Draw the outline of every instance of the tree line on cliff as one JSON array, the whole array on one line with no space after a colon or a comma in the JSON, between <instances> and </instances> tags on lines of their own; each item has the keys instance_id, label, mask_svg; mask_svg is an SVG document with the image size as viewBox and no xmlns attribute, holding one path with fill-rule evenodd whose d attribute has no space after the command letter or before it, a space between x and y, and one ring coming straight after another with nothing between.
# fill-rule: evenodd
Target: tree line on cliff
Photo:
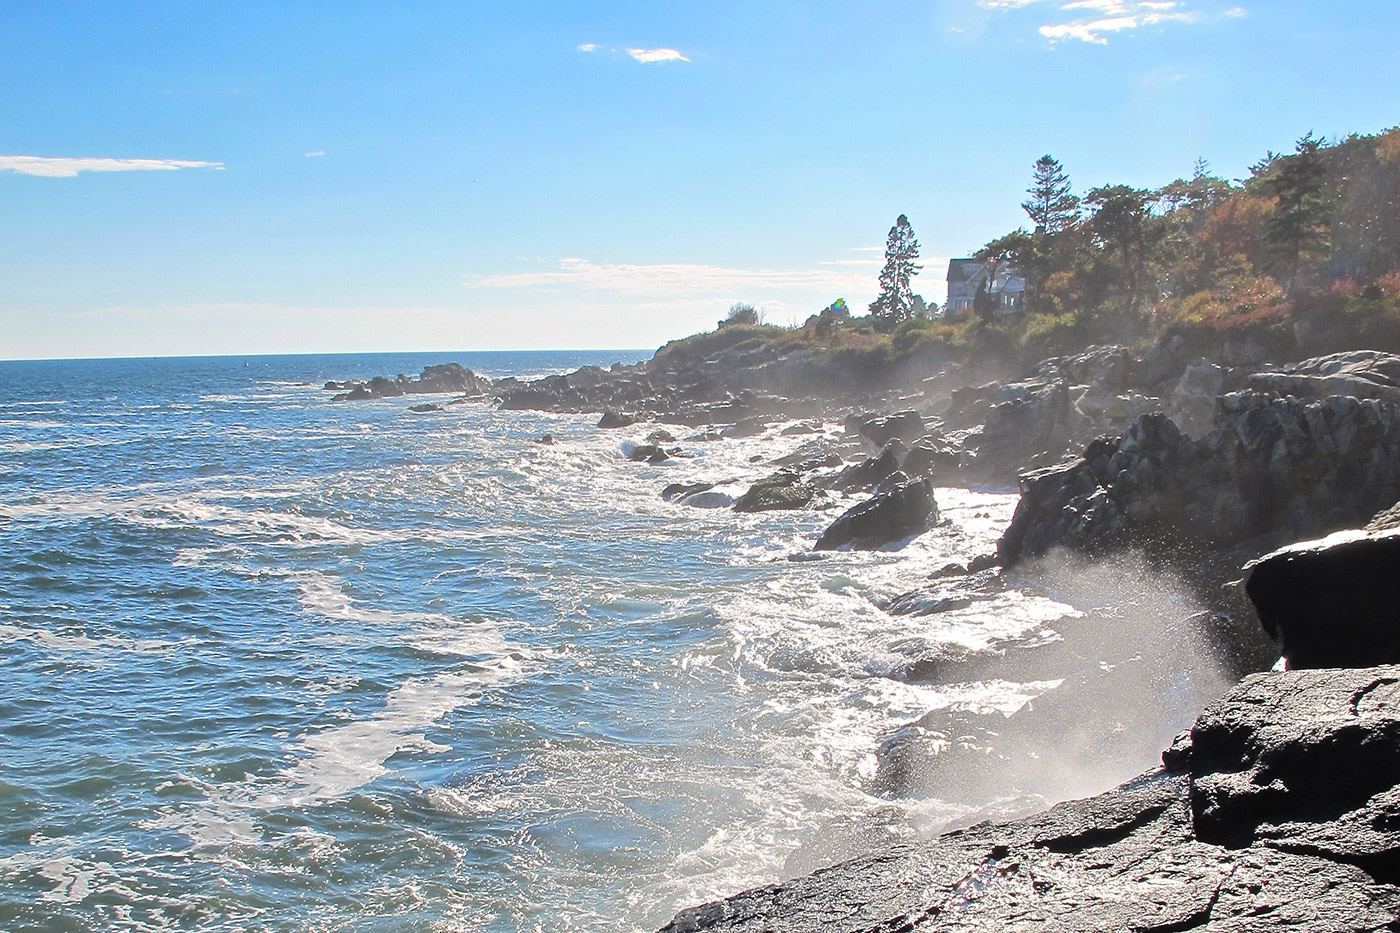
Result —
<instances>
[{"instance_id":1,"label":"tree line on cliff","mask_svg":"<svg viewBox=\"0 0 1400 933\"><path fill-rule=\"evenodd\" d=\"M1288 154L1266 153L1244 180L1226 181L1199 160L1193 173L1154 190L1110 183L1075 196L1066 169L1049 154L1037 161L1024 208L1032 223L991 241L974 254L982 262L1015 266L1026 278L1025 313L1009 321L987 312L967 324L964 339L1013 338L1028 350L1045 354L1071 351L1096 342L1137 343L1177 334L1206 347L1226 339L1253 340L1271 351L1328 350L1360 345L1400 350L1400 127L1375 135L1353 135L1329 143L1308 132Z\"/></svg>"},{"instance_id":2,"label":"tree line on cliff","mask_svg":"<svg viewBox=\"0 0 1400 933\"><path fill-rule=\"evenodd\" d=\"M927 348L967 357L1025 362L1075 352L1094 344L1146 345L1176 338L1188 350L1218 360L1240 345L1259 358L1291 359L1362 347L1400 352L1400 132L1399 128L1326 142L1309 132L1286 154L1267 152L1242 179L1226 180L1199 159L1191 174L1154 189L1107 183L1076 194L1066 167L1049 154L1036 161L1023 207L1030 223L990 241L974 252L974 258L997 269L1014 269L1026 285L1017 313L1005 313L996 301L977 300L974 313L940 313L913 291L912 280L920 272L918 243L908 217L901 215L888 233L879 294L864 316L854 317L841 299L793 329L764 325L757 313L731 314L723 333L694 336L667 348L697 351L750 343L859 356L875 368Z\"/></svg>"}]
</instances>

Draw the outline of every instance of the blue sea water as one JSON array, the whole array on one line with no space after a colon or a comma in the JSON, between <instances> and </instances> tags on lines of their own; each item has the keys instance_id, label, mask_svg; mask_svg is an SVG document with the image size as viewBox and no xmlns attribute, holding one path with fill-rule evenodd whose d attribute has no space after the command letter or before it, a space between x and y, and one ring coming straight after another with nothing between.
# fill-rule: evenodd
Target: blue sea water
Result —
<instances>
[{"instance_id":1,"label":"blue sea water","mask_svg":"<svg viewBox=\"0 0 1400 933\"><path fill-rule=\"evenodd\" d=\"M0 363L0 930L650 930L678 909L857 853L861 836L831 830L887 811L891 802L869 792L879 741L902 724L940 706L1008 713L1056 683L1003 681L930 686L901 675L916 647L1041 633L1079 612L1062 598L1016 591L934 619L893 621L876 604L927 579L938 566L989 550L1017 501L1008 491L937 490L946 523L897 552L839 553L824 561L797 561L833 516L815 511L744 514L667 503L658 493L668 481L723 480L736 491L808 438L779 433L714 443L680 438L688 456L663 465L629 463L623 452L654 426L602 432L593 416L500 411L480 400L412 414L413 398L333 403L323 381L404 372L453 359L490 376L531 375L643 358L642 353L418 354ZM967 810L933 798L900 802L910 832L927 834Z\"/></svg>"}]
</instances>

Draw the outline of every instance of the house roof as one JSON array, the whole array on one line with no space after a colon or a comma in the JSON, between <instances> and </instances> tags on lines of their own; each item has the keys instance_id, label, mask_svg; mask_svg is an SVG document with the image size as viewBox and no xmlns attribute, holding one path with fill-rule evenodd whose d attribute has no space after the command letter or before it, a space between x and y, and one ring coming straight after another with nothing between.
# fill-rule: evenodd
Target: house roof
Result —
<instances>
[{"instance_id":1,"label":"house roof","mask_svg":"<svg viewBox=\"0 0 1400 933\"><path fill-rule=\"evenodd\" d=\"M951 283L968 281L981 269L982 263L969 258L956 258L950 260L947 273L947 281Z\"/></svg>"}]
</instances>

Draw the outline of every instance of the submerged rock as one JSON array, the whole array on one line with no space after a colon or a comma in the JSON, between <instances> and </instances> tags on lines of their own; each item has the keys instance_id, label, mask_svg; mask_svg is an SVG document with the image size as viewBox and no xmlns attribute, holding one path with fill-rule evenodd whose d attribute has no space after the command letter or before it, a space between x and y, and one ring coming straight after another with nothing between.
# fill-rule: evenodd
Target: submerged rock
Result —
<instances>
[{"instance_id":1,"label":"submerged rock","mask_svg":"<svg viewBox=\"0 0 1400 933\"><path fill-rule=\"evenodd\" d=\"M702 491L687 495L678 500L680 504L688 507L705 509L724 508L732 507L735 501L733 497L725 493L717 491Z\"/></svg>"},{"instance_id":2,"label":"submerged rock","mask_svg":"<svg viewBox=\"0 0 1400 933\"><path fill-rule=\"evenodd\" d=\"M937 519L938 514L930 483L925 478L899 483L843 513L820 537L815 545L815 550L830 550L847 545L859 549L872 549L922 533Z\"/></svg>"},{"instance_id":3,"label":"submerged rock","mask_svg":"<svg viewBox=\"0 0 1400 933\"><path fill-rule=\"evenodd\" d=\"M671 483L664 487L660 495L664 500L672 501L684 498L693 494L708 491L718 484L710 482L695 482L693 483Z\"/></svg>"}]
</instances>

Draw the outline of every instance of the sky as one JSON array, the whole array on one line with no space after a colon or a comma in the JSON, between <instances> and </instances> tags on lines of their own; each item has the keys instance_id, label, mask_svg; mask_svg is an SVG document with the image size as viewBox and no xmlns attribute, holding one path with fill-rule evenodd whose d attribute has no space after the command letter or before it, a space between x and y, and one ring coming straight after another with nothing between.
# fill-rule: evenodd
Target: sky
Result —
<instances>
[{"instance_id":1,"label":"sky","mask_svg":"<svg viewBox=\"0 0 1400 933\"><path fill-rule=\"evenodd\" d=\"M370 351L645 348L714 326L734 301L754 303L771 324L798 324L839 297L861 310L874 298L886 233L906 213L922 246L916 292L942 303L946 262L1028 222L1020 207L1035 159L1048 152L1061 160L1079 192L1113 182L1154 188L1189 173L1199 157L1225 178L1240 178L1267 150L1286 151L1308 130L1329 137L1378 132L1400 122L1400 3L1389 0L927 0L923 2L631 3L235 2L4 2L0 7L0 359Z\"/></svg>"}]
</instances>

